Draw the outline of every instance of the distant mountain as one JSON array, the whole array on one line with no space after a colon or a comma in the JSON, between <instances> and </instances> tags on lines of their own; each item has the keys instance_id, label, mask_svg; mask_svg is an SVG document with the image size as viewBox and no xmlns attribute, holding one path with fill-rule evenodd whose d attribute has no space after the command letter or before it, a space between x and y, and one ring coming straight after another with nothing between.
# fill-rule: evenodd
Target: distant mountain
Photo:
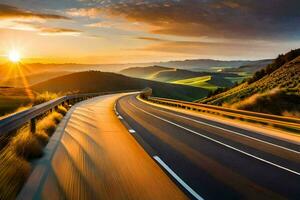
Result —
<instances>
[{"instance_id":1,"label":"distant mountain","mask_svg":"<svg viewBox=\"0 0 300 200\"><path fill-rule=\"evenodd\" d=\"M284 55L280 55L272 64L270 64L265 68L255 73L253 77L247 81L229 90L200 101L203 103L228 106L240 109L276 114L295 113L291 115L299 115L300 111L300 49L296 49Z\"/></svg>"},{"instance_id":2,"label":"distant mountain","mask_svg":"<svg viewBox=\"0 0 300 200\"><path fill-rule=\"evenodd\" d=\"M254 65L261 62L261 60L253 60L255 61L249 60L240 60L224 61L220 60L204 59L195 59L191 60L175 61L164 62L154 63L157 65L167 67L173 67L181 69L186 69L196 71L217 71L218 69L229 68L236 68L241 66L250 65Z\"/></svg>"},{"instance_id":3,"label":"distant mountain","mask_svg":"<svg viewBox=\"0 0 300 200\"><path fill-rule=\"evenodd\" d=\"M255 72L265 67L273 62L273 59L267 59L263 60L254 61L250 64L244 65L241 66L236 68L236 67L229 68L222 70L225 72L230 72L235 73L244 72L253 74Z\"/></svg>"},{"instance_id":4,"label":"distant mountain","mask_svg":"<svg viewBox=\"0 0 300 200\"><path fill-rule=\"evenodd\" d=\"M32 89L39 92L45 91L54 92L70 92L77 93L98 92L117 91L122 90L143 89L147 87L152 87L155 96L185 100L190 101L205 97L208 93L208 91L200 88L182 85L172 84L153 81L127 77L119 74L105 72L93 71L88 71L86 72L82 72L74 73L63 76L58 77L32 86Z\"/></svg>"}]
</instances>

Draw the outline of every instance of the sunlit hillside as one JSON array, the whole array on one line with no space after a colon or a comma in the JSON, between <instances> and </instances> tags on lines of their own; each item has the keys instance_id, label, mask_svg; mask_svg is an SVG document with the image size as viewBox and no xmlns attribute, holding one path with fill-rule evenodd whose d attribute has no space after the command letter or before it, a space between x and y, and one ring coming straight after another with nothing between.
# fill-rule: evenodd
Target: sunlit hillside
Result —
<instances>
[{"instance_id":1,"label":"sunlit hillside","mask_svg":"<svg viewBox=\"0 0 300 200\"><path fill-rule=\"evenodd\" d=\"M185 85L202 88L209 91L213 91L220 87L229 87L233 86L236 81L243 80L245 77L234 73L210 72L198 72L187 70L157 66L152 66L148 67L141 67L124 69L119 73L129 76L139 78L143 78L162 82L178 84Z\"/></svg>"},{"instance_id":2,"label":"sunlit hillside","mask_svg":"<svg viewBox=\"0 0 300 200\"><path fill-rule=\"evenodd\" d=\"M287 115L299 112L300 108L299 104L300 100L300 56L296 57L300 53L299 49L280 56L275 60L273 64L269 65L264 69L257 72L254 76L243 83L227 91L203 100L200 102L211 104L228 106L236 108L268 113L279 114L287 114Z\"/></svg>"}]
</instances>

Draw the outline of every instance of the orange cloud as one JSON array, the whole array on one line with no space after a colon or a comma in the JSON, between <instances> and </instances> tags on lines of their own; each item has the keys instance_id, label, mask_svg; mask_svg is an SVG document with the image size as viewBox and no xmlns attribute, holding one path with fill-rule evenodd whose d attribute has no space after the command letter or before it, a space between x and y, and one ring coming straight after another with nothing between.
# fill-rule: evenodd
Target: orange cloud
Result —
<instances>
[{"instance_id":1,"label":"orange cloud","mask_svg":"<svg viewBox=\"0 0 300 200\"><path fill-rule=\"evenodd\" d=\"M27 10L22 9L12 6L4 4L0 4L0 28L16 30L30 31L37 32L41 35L70 35L75 36L79 35L82 31L72 29L56 27L48 27L44 25L47 20L69 20L70 18L60 15L53 14L39 13Z\"/></svg>"},{"instance_id":2,"label":"orange cloud","mask_svg":"<svg viewBox=\"0 0 300 200\"><path fill-rule=\"evenodd\" d=\"M71 19L65 16L53 14L41 13L31 11L18 8L10 5L4 4L0 4L0 19L41 19L60 19L67 20Z\"/></svg>"},{"instance_id":3,"label":"orange cloud","mask_svg":"<svg viewBox=\"0 0 300 200\"><path fill-rule=\"evenodd\" d=\"M71 16L78 17L85 17L94 18L100 15L100 9L96 8L72 8L68 10L67 9L67 14Z\"/></svg>"},{"instance_id":4,"label":"orange cloud","mask_svg":"<svg viewBox=\"0 0 300 200\"><path fill-rule=\"evenodd\" d=\"M80 35L82 31L72 29L60 28L41 28L39 29L40 31L39 35L65 35L76 36Z\"/></svg>"},{"instance_id":5,"label":"orange cloud","mask_svg":"<svg viewBox=\"0 0 300 200\"><path fill-rule=\"evenodd\" d=\"M300 1L296 0L287 1L285 0L278 0L271 4L268 0L255 1L225 0L202 1L196 0L153 1L147 0L143 1L131 0L125 0L120 2L114 1L109 1L103 6L99 3L99 7L91 8L82 8L78 10L82 13L90 13L87 15L94 17L105 14L111 17L120 17L131 22L136 22L148 24L152 27L149 31L156 34L165 34L169 35L201 37L205 36L213 38L229 38L252 39L277 39L286 38L286 36L292 36L299 38L300 28L298 25L300 17L299 11Z\"/></svg>"}]
</instances>

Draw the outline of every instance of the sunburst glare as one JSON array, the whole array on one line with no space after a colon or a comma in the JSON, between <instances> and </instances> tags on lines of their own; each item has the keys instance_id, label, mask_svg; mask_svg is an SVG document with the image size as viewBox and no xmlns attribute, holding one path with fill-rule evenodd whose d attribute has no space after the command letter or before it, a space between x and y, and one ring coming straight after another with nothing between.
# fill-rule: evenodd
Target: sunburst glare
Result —
<instances>
[{"instance_id":1,"label":"sunburst glare","mask_svg":"<svg viewBox=\"0 0 300 200\"><path fill-rule=\"evenodd\" d=\"M10 61L16 63L20 61L21 60L21 56L19 52L15 50L11 50L8 54L8 57Z\"/></svg>"}]
</instances>

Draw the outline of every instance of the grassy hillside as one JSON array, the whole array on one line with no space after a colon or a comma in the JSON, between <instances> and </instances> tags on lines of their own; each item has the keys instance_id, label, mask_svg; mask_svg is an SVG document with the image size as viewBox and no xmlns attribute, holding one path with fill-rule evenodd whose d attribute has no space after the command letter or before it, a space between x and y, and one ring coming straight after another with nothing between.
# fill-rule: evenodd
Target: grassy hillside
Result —
<instances>
[{"instance_id":1,"label":"grassy hillside","mask_svg":"<svg viewBox=\"0 0 300 200\"><path fill-rule=\"evenodd\" d=\"M178 84L189 85L191 86L203 88L209 90L215 90L219 87L215 86L217 85L211 84L208 82L211 81L212 77L210 76L200 76L200 77L184 79L176 81L171 82L171 83Z\"/></svg>"},{"instance_id":2,"label":"grassy hillside","mask_svg":"<svg viewBox=\"0 0 300 200\"><path fill-rule=\"evenodd\" d=\"M296 113L300 111L300 50L294 50L284 55L280 55L274 62L258 72L251 78L247 81L229 90L200 101L204 103L219 105L223 105L236 108L261 112L277 114Z\"/></svg>"},{"instance_id":3,"label":"grassy hillside","mask_svg":"<svg viewBox=\"0 0 300 200\"><path fill-rule=\"evenodd\" d=\"M182 85L172 84L159 82L128 77L121 75L113 73L94 71L89 71L87 72L80 72L67 75L52 79L32 86L32 89L39 92L45 91L56 92L78 92L82 93L93 92L97 92L116 91L121 90L142 89L146 87L152 87L155 96L178 99L190 101L205 97L209 93L205 90L200 88Z\"/></svg>"},{"instance_id":4,"label":"grassy hillside","mask_svg":"<svg viewBox=\"0 0 300 200\"><path fill-rule=\"evenodd\" d=\"M162 71L167 70L173 70L170 68L158 66L150 66L148 67L134 67L125 69L120 71L120 73L127 76L139 78L150 79L150 78L156 76L154 75Z\"/></svg>"},{"instance_id":5,"label":"grassy hillside","mask_svg":"<svg viewBox=\"0 0 300 200\"><path fill-rule=\"evenodd\" d=\"M163 67L157 66L150 66L152 67L138 68L131 68L121 71L122 74L133 77L142 78L163 82L170 83L186 85L202 88L210 91L215 90L220 87L228 87L233 86L236 81L243 79L243 76L238 75L233 73L228 73L206 72L198 72L186 70L170 68Z\"/></svg>"}]
</instances>

